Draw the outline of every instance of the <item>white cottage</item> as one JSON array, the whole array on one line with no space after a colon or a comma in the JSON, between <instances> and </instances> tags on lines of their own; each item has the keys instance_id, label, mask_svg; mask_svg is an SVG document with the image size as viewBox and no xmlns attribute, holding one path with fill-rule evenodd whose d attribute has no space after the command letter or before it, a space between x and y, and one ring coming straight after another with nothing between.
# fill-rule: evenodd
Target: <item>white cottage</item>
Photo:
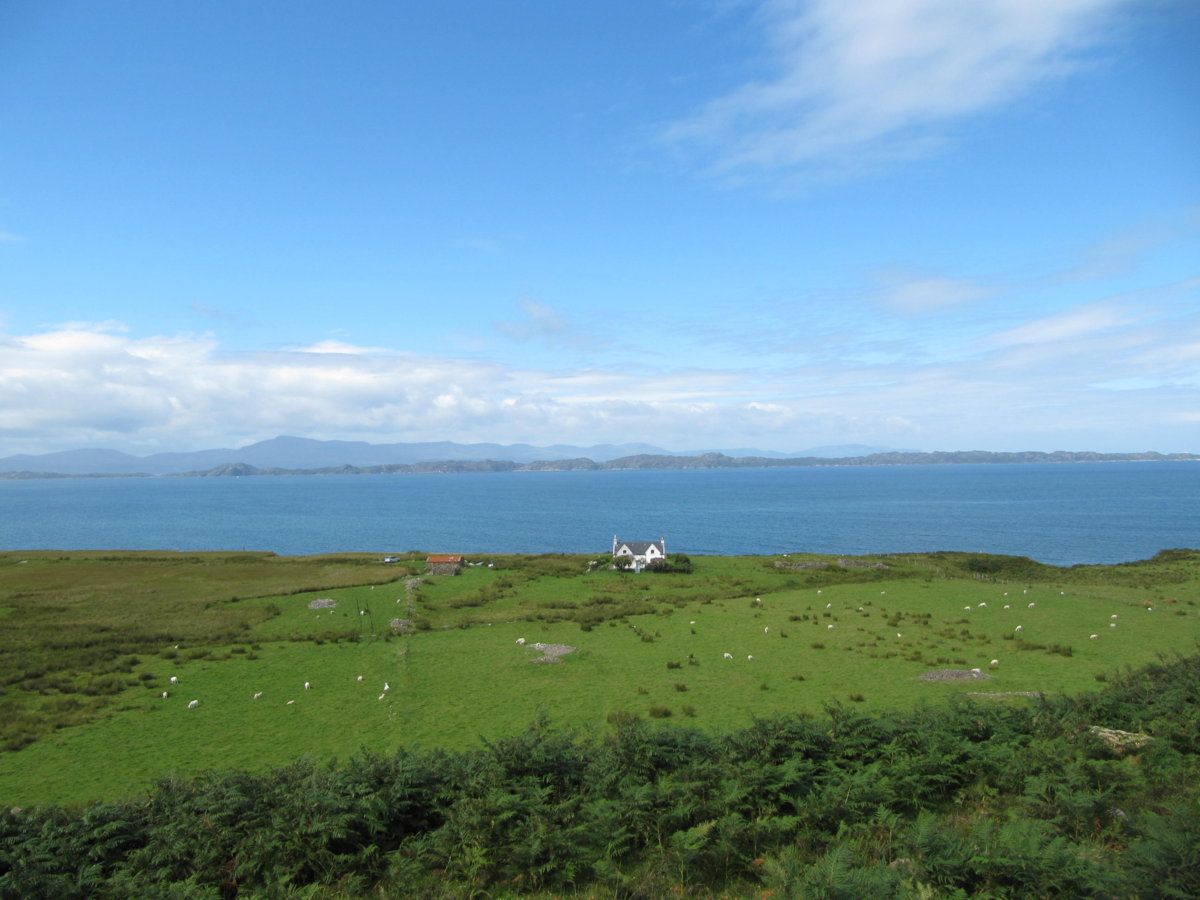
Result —
<instances>
[{"instance_id":1,"label":"white cottage","mask_svg":"<svg viewBox=\"0 0 1200 900\"><path fill-rule=\"evenodd\" d=\"M612 552L613 559L624 556L632 559L632 568L639 572L648 565L657 560L666 560L665 537L660 537L659 541L622 541L614 534Z\"/></svg>"}]
</instances>

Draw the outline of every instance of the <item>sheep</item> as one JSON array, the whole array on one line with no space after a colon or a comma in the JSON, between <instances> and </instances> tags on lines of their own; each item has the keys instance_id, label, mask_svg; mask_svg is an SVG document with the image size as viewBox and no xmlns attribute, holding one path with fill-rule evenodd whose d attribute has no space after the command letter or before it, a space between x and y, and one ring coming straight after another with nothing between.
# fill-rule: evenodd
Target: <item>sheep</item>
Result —
<instances>
[{"instance_id":1,"label":"sheep","mask_svg":"<svg viewBox=\"0 0 1200 900\"><path fill-rule=\"evenodd\" d=\"M982 673L980 668L971 668L971 673L974 678L978 678L981 677Z\"/></svg>"},{"instance_id":2,"label":"sheep","mask_svg":"<svg viewBox=\"0 0 1200 900\"><path fill-rule=\"evenodd\" d=\"M293 705L295 701L294 699L291 699L287 701L285 705Z\"/></svg>"},{"instance_id":3,"label":"sheep","mask_svg":"<svg viewBox=\"0 0 1200 900\"><path fill-rule=\"evenodd\" d=\"M989 668L994 669L998 668L999 664L999 659L992 659L989 664Z\"/></svg>"},{"instance_id":4,"label":"sheep","mask_svg":"<svg viewBox=\"0 0 1200 900\"><path fill-rule=\"evenodd\" d=\"M252 698L253 700L257 700L261 698L264 692L260 691L255 693L254 694Z\"/></svg>"},{"instance_id":5,"label":"sheep","mask_svg":"<svg viewBox=\"0 0 1200 900\"><path fill-rule=\"evenodd\" d=\"M1114 620L1118 618L1118 614L1112 614L1109 618Z\"/></svg>"},{"instance_id":6,"label":"sheep","mask_svg":"<svg viewBox=\"0 0 1200 900\"><path fill-rule=\"evenodd\" d=\"M171 676L169 680L169 683L173 685L178 683L178 677L176 676Z\"/></svg>"},{"instance_id":7,"label":"sheep","mask_svg":"<svg viewBox=\"0 0 1200 900\"><path fill-rule=\"evenodd\" d=\"M1003 592L1003 596L1008 596L1008 592Z\"/></svg>"},{"instance_id":8,"label":"sheep","mask_svg":"<svg viewBox=\"0 0 1200 900\"><path fill-rule=\"evenodd\" d=\"M763 633L766 634L769 632L769 626L765 626L763 629Z\"/></svg>"},{"instance_id":9,"label":"sheep","mask_svg":"<svg viewBox=\"0 0 1200 900\"><path fill-rule=\"evenodd\" d=\"M819 595L822 594L822 590L818 589L816 593Z\"/></svg>"},{"instance_id":10,"label":"sheep","mask_svg":"<svg viewBox=\"0 0 1200 900\"><path fill-rule=\"evenodd\" d=\"M199 705L199 699L192 699L187 705L187 709L196 709Z\"/></svg>"},{"instance_id":11,"label":"sheep","mask_svg":"<svg viewBox=\"0 0 1200 900\"><path fill-rule=\"evenodd\" d=\"M167 699L168 697L168 692L164 691L163 691L161 695L162 700L163 699Z\"/></svg>"},{"instance_id":12,"label":"sheep","mask_svg":"<svg viewBox=\"0 0 1200 900\"><path fill-rule=\"evenodd\" d=\"M689 623L689 624L694 626L696 624L696 620L691 620Z\"/></svg>"},{"instance_id":13,"label":"sheep","mask_svg":"<svg viewBox=\"0 0 1200 900\"><path fill-rule=\"evenodd\" d=\"M1092 640L1097 640L1099 636L1099 635L1094 633L1089 636L1091 641Z\"/></svg>"},{"instance_id":14,"label":"sheep","mask_svg":"<svg viewBox=\"0 0 1200 900\"><path fill-rule=\"evenodd\" d=\"M303 686L305 691L306 690L310 690L311 686L310 682L305 681Z\"/></svg>"},{"instance_id":15,"label":"sheep","mask_svg":"<svg viewBox=\"0 0 1200 900\"><path fill-rule=\"evenodd\" d=\"M1003 607L1003 609L1007 610L1011 609L1011 605L1009 604L1005 604Z\"/></svg>"},{"instance_id":16,"label":"sheep","mask_svg":"<svg viewBox=\"0 0 1200 900\"><path fill-rule=\"evenodd\" d=\"M390 691L390 685L389 683L385 681L385 683L383 687L384 692L386 692Z\"/></svg>"},{"instance_id":17,"label":"sheep","mask_svg":"<svg viewBox=\"0 0 1200 900\"><path fill-rule=\"evenodd\" d=\"M902 638L902 634L898 632L897 634L896 632L896 636L898 639Z\"/></svg>"},{"instance_id":18,"label":"sheep","mask_svg":"<svg viewBox=\"0 0 1200 900\"><path fill-rule=\"evenodd\" d=\"M827 603L826 608L827 609L831 609L832 605L832 603Z\"/></svg>"},{"instance_id":19,"label":"sheep","mask_svg":"<svg viewBox=\"0 0 1200 900\"><path fill-rule=\"evenodd\" d=\"M827 627L828 630L833 630L835 626L833 625L835 624L830 623Z\"/></svg>"},{"instance_id":20,"label":"sheep","mask_svg":"<svg viewBox=\"0 0 1200 900\"><path fill-rule=\"evenodd\" d=\"M725 660L731 660L734 658L732 654L726 651L723 655Z\"/></svg>"},{"instance_id":21,"label":"sheep","mask_svg":"<svg viewBox=\"0 0 1200 900\"><path fill-rule=\"evenodd\" d=\"M526 643L526 639L523 637L521 637L515 640L516 645L523 645Z\"/></svg>"},{"instance_id":22,"label":"sheep","mask_svg":"<svg viewBox=\"0 0 1200 900\"><path fill-rule=\"evenodd\" d=\"M1015 627L1014 632L1019 634L1023 632L1023 626L1019 625Z\"/></svg>"},{"instance_id":23,"label":"sheep","mask_svg":"<svg viewBox=\"0 0 1200 900\"><path fill-rule=\"evenodd\" d=\"M361 684L364 680L364 676L360 675L358 675L356 681Z\"/></svg>"},{"instance_id":24,"label":"sheep","mask_svg":"<svg viewBox=\"0 0 1200 900\"><path fill-rule=\"evenodd\" d=\"M1152 612L1153 611L1153 607L1148 607L1146 608L1148 612Z\"/></svg>"},{"instance_id":25,"label":"sheep","mask_svg":"<svg viewBox=\"0 0 1200 900\"><path fill-rule=\"evenodd\" d=\"M379 695L377 699L381 701L385 699L386 695L386 692L384 692Z\"/></svg>"},{"instance_id":26,"label":"sheep","mask_svg":"<svg viewBox=\"0 0 1200 900\"><path fill-rule=\"evenodd\" d=\"M754 656L752 655L748 655L747 658L748 661L752 661L754 660Z\"/></svg>"},{"instance_id":27,"label":"sheep","mask_svg":"<svg viewBox=\"0 0 1200 900\"><path fill-rule=\"evenodd\" d=\"M972 607L969 605L963 607L963 609L968 612L972 611Z\"/></svg>"},{"instance_id":28,"label":"sheep","mask_svg":"<svg viewBox=\"0 0 1200 900\"><path fill-rule=\"evenodd\" d=\"M1031 609L1035 608L1036 603L1031 601L1027 606L1027 608Z\"/></svg>"},{"instance_id":29,"label":"sheep","mask_svg":"<svg viewBox=\"0 0 1200 900\"><path fill-rule=\"evenodd\" d=\"M1115 622L1110 622L1109 625L1110 628L1114 628L1117 627Z\"/></svg>"},{"instance_id":30,"label":"sheep","mask_svg":"<svg viewBox=\"0 0 1200 900\"><path fill-rule=\"evenodd\" d=\"M987 608L987 603L985 602L980 602L978 605L979 608Z\"/></svg>"},{"instance_id":31,"label":"sheep","mask_svg":"<svg viewBox=\"0 0 1200 900\"><path fill-rule=\"evenodd\" d=\"M865 612L865 607L861 606L857 608L857 611L861 612Z\"/></svg>"}]
</instances>

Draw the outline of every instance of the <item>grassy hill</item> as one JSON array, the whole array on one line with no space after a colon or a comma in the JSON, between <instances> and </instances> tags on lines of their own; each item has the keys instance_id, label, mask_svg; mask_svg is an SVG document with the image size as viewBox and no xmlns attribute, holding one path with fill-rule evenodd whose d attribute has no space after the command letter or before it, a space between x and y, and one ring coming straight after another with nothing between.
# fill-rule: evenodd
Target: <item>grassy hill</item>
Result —
<instances>
[{"instance_id":1,"label":"grassy hill","mask_svg":"<svg viewBox=\"0 0 1200 900\"><path fill-rule=\"evenodd\" d=\"M962 553L866 557L698 557L690 574L619 573L586 556L480 557L459 576L426 576L420 555L387 564L365 554L285 559L266 554L166 554L12 553L0 555L0 802L11 805L84 802L146 791L157 778L218 768L267 769L306 756L320 760L401 746L463 750L518 733L538 716L596 737L634 717L670 720L714 735L776 714L820 714L831 701L863 711L906 710L967 694L993 704L1028 703L1028 694L1074 694L1098 688L1119 670L1144 665L1166 654L1195 652L1200 638L1200 552L1170 550L1142 563L1060 569L1017 558ZM535 664L537 642L574 648L554 664ZM926 682L923 673L977 669L980 675ZM331 608L309 608L318 599L333 600Z\"/></svg>"}]
</instances>

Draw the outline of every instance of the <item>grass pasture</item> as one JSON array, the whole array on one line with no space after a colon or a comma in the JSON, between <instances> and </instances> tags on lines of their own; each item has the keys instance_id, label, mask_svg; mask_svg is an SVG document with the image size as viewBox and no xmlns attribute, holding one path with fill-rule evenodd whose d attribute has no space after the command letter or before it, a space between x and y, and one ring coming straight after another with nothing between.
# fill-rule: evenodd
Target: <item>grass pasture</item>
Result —
<instances>
[{"instance_id":1,"label":"grass pasture","mask_svg":"<svg viewBox=\"0 0 1200 900\"><path fill-rule=\"evenodd\" d=\"M0 802L21 805L113 798L144 790L158 777L216 768L264 769L302 757L344 759L363 747L386 750L398 745L462 749L519 732L540 713L582 731L600 731L620 717L662 718L713 731L738 727L775 712L819 712L830 702L870 711L940 703L963 692L994 694L996 703L1024 702L1016 692L1075 693L1093 689L1114 670L1142 665L1164 654L1195 652L1200 637L1200 551L1168 551L1144 563L1059 569L1017 559L963 553L848 559L801 557L696 557L692 574L616 573L583 556L481 558L461 575L414 578L422 568L417 557L388 566L367 555L285 559L259 554L6 554L0 557L2 707L9 748L0 755ZM988 676L965 682L924 682L917 677L930 670L973 668ZM557 665L533 665L536 641L577 647ZM403 618L412 632L396 636L388 623ZM308 608L317 597L336 600L333 610Z\"/></svg>"}]
</instances>

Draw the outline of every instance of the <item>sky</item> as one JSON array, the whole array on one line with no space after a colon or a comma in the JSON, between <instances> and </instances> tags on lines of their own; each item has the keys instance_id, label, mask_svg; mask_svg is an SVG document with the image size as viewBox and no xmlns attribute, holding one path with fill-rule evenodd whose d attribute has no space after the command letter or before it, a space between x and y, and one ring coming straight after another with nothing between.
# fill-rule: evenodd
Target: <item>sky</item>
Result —
<instances>
[{"instance_id":1,"label":"sky","mask_svg":"<svg viewBox=\"0 0 1200 900\"><path fill-rule=\"evenodd\" d=\"M1192 0L767 0L374 2L70 2L10 0L0 5L0 456L98 446L138 453L243 445L280 434L383 442L436 440L584 444L644 441L675 450L750 446L784 452L847 442L906 449L1200 451L1200 15Z\"/></svg>"}]
</instances>

